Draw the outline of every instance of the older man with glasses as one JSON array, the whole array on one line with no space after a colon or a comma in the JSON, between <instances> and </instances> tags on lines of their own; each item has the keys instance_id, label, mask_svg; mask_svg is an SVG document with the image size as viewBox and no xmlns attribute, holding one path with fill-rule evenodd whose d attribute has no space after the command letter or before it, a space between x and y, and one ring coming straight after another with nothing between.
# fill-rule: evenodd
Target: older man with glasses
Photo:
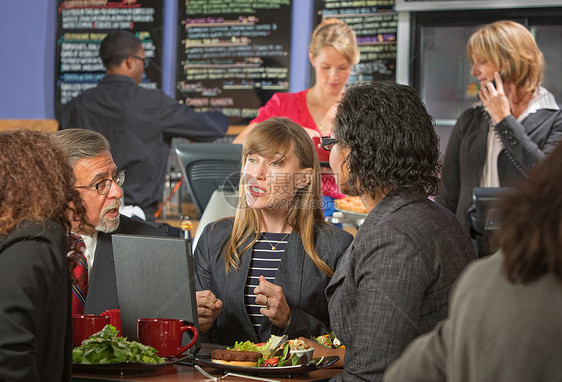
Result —
<instances>
[{"instance_id":1,"label":"older man with glasses","mask_svg":"<svg viewBox=\"0 0 562 382\"><path fill-rule=\"evenodd\" d=\"M99 314L107 309L118 308L118 304L111 236L112 233L164 236L164 232L154 226L139 220L120 215L119 210L123 193L121 188L125 180L125 171L118 170L110 153L110 145L106 138L94 131L79 129L68 129L54 133L55 140L65 153L74 171L76 182L74 187L79 190L86 212L84 221L74 221L72 229L75 239L75 247L69 255L76 263L72 270L73 274L73 313Z\"/></svg>"}]
</instances>

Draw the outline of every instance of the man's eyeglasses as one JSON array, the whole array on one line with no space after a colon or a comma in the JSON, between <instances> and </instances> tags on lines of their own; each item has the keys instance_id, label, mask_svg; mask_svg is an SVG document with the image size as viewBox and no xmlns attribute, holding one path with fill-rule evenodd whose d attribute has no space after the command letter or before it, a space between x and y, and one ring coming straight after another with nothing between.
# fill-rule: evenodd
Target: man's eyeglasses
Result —
<instances>
[{"instance_id":1,"label":"man's eyeglasses","mask_svg":"<svg viewBox=\"0 0 562 382\"><path fill-rule=\"evenodd\" d=\"M149 66L150 60L149 58L137 56L136 55L132 55L132 57L140 60L143 61L144 68L147 68Z\"/></svg>"},{"instance_id":2,"label":"man's eyeglasses","mask_svg":"<svg viewBox=\"0 0 562 382\"><path fill-rule=\"evenodd\" d=\"M125 179L125 170L120 170L122 171L117 172L113 179L106 179L102 180L95 184L91 186L75 186L75 188L95 188L99 195L104 195L108 193L111 187L111 183L114 182L119 186L123 186Z\"/></svg>"},{"instance_id":3,"label":"man's eyeglasses","mask_svg":"<svg viewBox=\"0 0 562 382\"><path fill-rule=\"evenodd\" d=\"M325 136L321 138L321 145L323 149L330 152L335 144L341 142L337 139L333 138L329 136Z\"/></svg>"}]
</instances>

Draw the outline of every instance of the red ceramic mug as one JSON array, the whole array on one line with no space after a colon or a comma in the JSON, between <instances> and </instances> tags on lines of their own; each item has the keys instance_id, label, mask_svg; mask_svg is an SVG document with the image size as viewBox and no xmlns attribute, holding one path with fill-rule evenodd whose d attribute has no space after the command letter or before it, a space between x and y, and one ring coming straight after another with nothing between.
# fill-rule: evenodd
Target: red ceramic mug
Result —
<instances>
[{"instance_id":1,"label":"red ceramic mug","mask_svg":"<svg viewBox=\"0 0 562 382\"><path fill-rule=\"evenodd\" d=\"M158 350L159 357L172 357L180 355L195 344L198 337L198 333L196 328L190 325L185 325L183 320L177 319L147 318L137 320L137 335L140 343L151 346ZM189 330L192 332L193 338L187 345L181 347L183 333Z\"/></svg>"},{"instance_id":2,"label":"red ceramic mug","mask_svg":"<svg viewBox=\"0 0 562 382\"><path fill-rule=\"evenodd\" d=\"M93 315L72 314L73 326L73 347L80 346L83 340L89 338L91 335L96 333L103 329L107 324L110 324L110 318L106 317Z\"/></svg>"},{"instance_id":3,"label":"red ceramic mug","mask_svg":"<svg viewBox=\"0 0 562 382\"><path fill-rule=\"evenodd\" d=\"M105 316L110 318L110 324L116 328L118 332L118 337L122 336L121 318L120 313L120 309L108 309L100 314L100 316Z\"/></svg>"}]
</instances>

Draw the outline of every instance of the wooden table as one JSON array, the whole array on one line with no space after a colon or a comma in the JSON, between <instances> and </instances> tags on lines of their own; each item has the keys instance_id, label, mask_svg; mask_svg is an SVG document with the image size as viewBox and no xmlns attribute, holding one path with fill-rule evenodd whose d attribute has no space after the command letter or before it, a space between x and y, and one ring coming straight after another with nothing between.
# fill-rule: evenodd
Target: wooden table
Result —
<instances>
[{"instance_id":1,"label":"wooden table","mask_svg":"<svg viewBox=\"0 0 562 382\"><path fill-rule=\"evenodd\" d=\"M120 381L145 381L164 382L187 381L210 381L192 366L175 364L158 367L153 371L121 375L115 374L93 374L73 373L72 380L74 382ZM292 378L279 378L275 376L268 376L267 378L279 381L287 382L298 381L317 381L315 382L326 381L342 373L342 369L323 369L310 372L308 376L296 376ZM255 381L255 380L231 376L227 376L224 380L233 382L240 381ZM207 367L203 368L211 374L220 377L223 372Z\"/></svg>"}]
</instances>

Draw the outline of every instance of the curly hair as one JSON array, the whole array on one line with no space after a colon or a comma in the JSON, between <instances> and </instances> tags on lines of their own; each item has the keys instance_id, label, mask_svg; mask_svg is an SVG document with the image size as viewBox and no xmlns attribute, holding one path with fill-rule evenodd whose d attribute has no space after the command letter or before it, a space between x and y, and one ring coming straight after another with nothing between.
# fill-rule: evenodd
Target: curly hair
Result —
<instances>
[{"instance_id":1,"label":"curly hair","mask_svg":"<svg viewBox=\"0 0 562 382\"><path fill-rule=\"evenodd\" d=\"M342 148L348 147L350 151L344 163L349 170L348 185L357 195L368 194L374 197L377 192L382 191L389 194L404 191L428 196L437 194L438 188L438 177L441 167L439 149L439 139L434 130L434 119L428 113L425 106L412 87L389 81L359 83L350 87L339 104L332 135L339 140Z\"/></svg>"},{"instance_id":2,"label":"curly hair","mask_svg":"<svg viewBox=\"0 0 562 382\"><path fill-rule=\"evenodd\" d=\"M562 145L559 144L548 156L530 171L529 177L517 184L514 191L506 193L500 200L498 204L498 212L501 223L500 229L492 235L493 242L501 247L504 258L504 269L509 280L513 282L523 283L532 281L547 273L552 273L562 282L562 177L559 172L562 167Z\"/></svg>"},{"instance_id":3,"label":"curly hair","mask_svg":"<svg viewBox=\"0 0 562 382\"><path fill-rule=\"evenodd\" d=\"M61 225L68 233L71 229L71 219L84 218L85 212L80 195L74 187L75 178L73 170L63 152L48 134L29 130L20 130L10 132L0 133L0 201L0 235L6 235L23 222L37 222L41 223L49 219Z\"/></svg>"}]
</instances>

